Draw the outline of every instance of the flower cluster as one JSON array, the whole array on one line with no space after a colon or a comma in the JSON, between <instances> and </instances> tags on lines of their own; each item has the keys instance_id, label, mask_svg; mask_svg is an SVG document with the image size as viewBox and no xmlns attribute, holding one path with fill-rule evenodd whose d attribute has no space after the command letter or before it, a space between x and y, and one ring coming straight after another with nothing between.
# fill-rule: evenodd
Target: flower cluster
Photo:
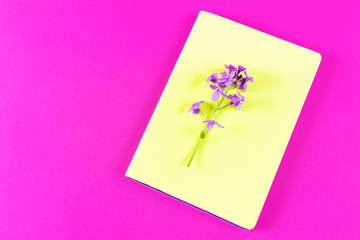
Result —
<instances>
[{"instance_id":1,"label":"flower cluster","mask_svg":"<svg viewBox=\"0 0 360 240\"><path fill-rule=\"evenodd\" d=\"M228 92L234 89L242 90L247 91L248 82L253 82L253 77L250 77L247 73L246 68L240 65L236 68L235 66L231 65L225 65L225 67L229 71L221 72L220 74L216 73L211 74L209 78L207 78L207 84L213 91L211 98L212 101L218 101L221 95L222 98L221 102L226 99L232 100L226 104L229 106L234 105L239 112L241 110L241 106L245 101L245 97L238 91L234 94L228 94ZM200 100L200 102L194 103L188 112L192 112L193 114L197 114L202 113L200 108L200 104L205 102ZM219 106L216 110L226 108Z\"/></svg>"},{"instance_id":2,"label":"flower cluster","mask_svg":"<svg viewBox=\"0 0 360 240\"><path fill-rule=\"evenodd\" d=\"M211 114L208 119L201 110L201 105L204 101L197 102L192 105L188 112L192 112L194 114L201 114L206 120L202 122L206 124L206 128L201 132L200 137L200 141L187 166L189 167L192 161L198 150L201 143L205 137L207 132L210 131L216 124L218 127L225 128L217 122L213 120L214 116L217 111L233 105L240 111L242 106L245 102L245 97L238 91L243 90L245 93L247 90L248 82L254 82L253 77L248 76L246 69L240 65L236 68L235 66L231 65L224 65L227 71L219 73L214 73L209 76L206 81L206 86L210 85L209 86L213 91L211 96L211 100L217 102L216 106ZM234 89L236 92L231 94ZM227 103L223 104L227 99Z\"/></svg>"}]
</instances>

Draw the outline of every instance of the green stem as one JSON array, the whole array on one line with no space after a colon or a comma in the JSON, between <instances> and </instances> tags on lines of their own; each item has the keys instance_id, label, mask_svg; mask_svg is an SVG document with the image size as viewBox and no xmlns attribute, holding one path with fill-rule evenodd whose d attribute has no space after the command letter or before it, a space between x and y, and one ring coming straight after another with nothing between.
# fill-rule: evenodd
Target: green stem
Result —
<instances>
[{"instance_id":1,"label":"green stem","mask_svg":"<svg viewBox=\"0 0 360 240\"><path fill-rule=\"evenodd\" d=\"M225 108L229 106L227 105L224 106L219 108L218 110L224 109Z\"/></svg>"},{"instance_id":2,"label":"green stem","mask_svg":"<svg viewBox=\"0 0 360 240\"><path fill-rule=\"evenodd\" d=\"M200 140L196 148L189 161L187 165L187 167L191 167L190 166L197 152L198 151L201 144L203 140L203 138L200 138Z\"/></svg>"},{"instance_id":3,"label":"green stem","mask_svg":"<svg viewBox=\"0 0 360 240\"><path fill-rule=\"evenodd\" d=\"M209 120L212 120L214 118L215 114L219 108L225 97L222 97L222 98L218 104L217 105L212 114L213 115L211 115Z\"/></svg>"},{"instance_id":4,"label":"green stem","mask_svg":"<svg viewBox=\"0 0 360 240\"><path fill-rule=\"evenodd\" d=\"M223 95L221 99L218 103L210 117L209 120L213 120L214 117L216 112L218 112L216 111L222 108L219 108L225 98ZM227 94L227 93L230 89L229 87L225 90L225 94ZM207 130L207 128L205 131L206 134Z\"/></svg>"},{"instance_id":5,"label":"green stem","mask_svg":"<svg viewBox=\"0 0 360 240\"><path fill-rule=\"evenodd\" d=\"M206 116L201 112L200 112L205 119L206 120L207 120Z\"/></svg>"},{"instance_id":6,"label":"green stem","mask_svg":"<svg viewBox=\"0 0 360 240\"><path fill-rule=\"evenodd\" d=\"M207 132L207 128L204 128L206 129L202 131L200 135L200 139L198 144L189 161L187 165L187 167L191 167L190 166L198 151L201 144L205 137ZM220 101L218 101L217 105L211 115L208 121L213 120L213 119L217 110L221 109L223 108L219 108L225 98L223 95ZM230 88L228 87L225 92L226 95Z\"/></svg>"}]
</instances>

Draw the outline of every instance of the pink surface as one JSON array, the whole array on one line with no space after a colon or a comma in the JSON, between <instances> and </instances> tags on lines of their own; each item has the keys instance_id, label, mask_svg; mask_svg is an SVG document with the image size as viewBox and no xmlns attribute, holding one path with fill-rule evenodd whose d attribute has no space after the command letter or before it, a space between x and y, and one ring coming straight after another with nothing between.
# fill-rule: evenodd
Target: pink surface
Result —
<instances>
[{"instance_id":1,"label":"pink surface","mask_svg":"<svg viewBox=\"0 0 360 240\"><path fill-rule=\"evenodd\" d=\"M176 1L148 2L132 1L1 1L0 6L0 239L176 239L355 239L360 237L360 190L360 164L359 123L360 119L359 6L355 1L267 1L263 0L241 1ZM200 9L209 11L319 52L323 59L308 97L257 225L253 231L244 231L143 186L124 177L125 172Z\"/></svg>"}]
</instances>

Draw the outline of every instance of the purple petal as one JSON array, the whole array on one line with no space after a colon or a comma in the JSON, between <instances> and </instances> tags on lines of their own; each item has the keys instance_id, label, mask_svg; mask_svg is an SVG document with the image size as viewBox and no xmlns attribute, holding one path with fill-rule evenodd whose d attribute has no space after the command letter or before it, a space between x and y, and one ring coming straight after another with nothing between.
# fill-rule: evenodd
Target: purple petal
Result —
<instances>
[{"instance_id":1,"label":"purple petal","mask_svg":"<svg viewBox=\"0 0 360 240\"><path fill-rule=\"evenodd\" d=\"M226 87L225 82L219 82L218 84L220 88L222 88Z\"/></svg>"},{"instance_id":2,"label":"purple petal","mask_svg":"<svg viewBox=\"0 0 360 240\"><path fill-rule=\"evenodd\" d=\"M221 90L219 90L219 93L224 97L228 98L228 96Z\"/></svg>"},{"instance_id":3,"label":"purple petal","mask_svg":"<svg viewBox=\"0 0 360 240\"><path fill-rule=\"evenodd\" d=\"M240 65L238 67L238 73L242 72L243 71L247 69L245 68Z\"/></svg>"},{"instance_id":4,"label":"purple petal","mask_svg":"<svg viewBox=\"0 0 360 240\"><path fill-rule=\"evenodd\" d=\"M218 88L218 87L214 85L212 85L208 86L213 90L217 90Z\"/></svg>"},{"instance_id":5,"label":"purple petal","mask_svg":"<svg viewBox=\"0 0 360 240\"><path fill-rule=\"evenodd\" d=\"M231 72L228 76L228 77L233 78L235 76L235 72Z\"/></svg>"},{"instance_id":6,"label":"purple petal","mask_svg":"<svg viewBox=\"0 0 360 240\"><path fill-rule=\"evenodd\" d=\"M210 130L214 127L215 123L212 119L211 121L208 122L207 125L208 130Z\"/></svg>"},{"instance_id":7,"label":"purple petal","mask_svg":"<svg viewBox=\"0 0 360 240\"><path fill-rule=\"evenodd\" d=\"M227 77L227 73L225 72L224 72L220 73L220 74L222 78L226 78Z\"/></svg>"},{"instance_id":8,"label":"purple petal","mask_svg":"<svg viewBox=\"0 0 360 240\"><path fill-rule=\"evenodd\" d=\"M242 87L246 93L247 89L247 82L245 81L245 82L242 86Z\"/></svg>"},{"instance_id":9,"label":"purple petal","mask_svg":"<svg viewBox=\"0 0 360 240\"><path fill-rule=\"evenodd\" d=\"M206 126L208 131L209 131L216 125L217 125L222 128L225 128L222 126L217 122L213 120L208 120L210 121L203 121L203 123L207 123L207 124Z\"/></svg>"},{"instance_id":10,"label":"purple petal","mask_svg":"<svg viewBox=\"0 0 360 240\"><path fill-rule=\"evenodd\" d=\"M198 108L196 109L192 109L192 113L195 114L197 114L201 112L202 111Z\"/></svg>"},{"instance_id":11,"label":"purple petal","mask_svg":"<svg viewBox=\"0 0 360 240\"><path fill-rule=\"evenodd\" d=\"M238 103L237 110L238 111L242 110L241 109L241 107L242 103L240 103L239 105Z\"/></svg>"},{"instance_id":12,"label":"purple petal","mask_svg":"<svg viewBox=\"0 0 360 240\"><path fill-rule=\"evenodd\" d=\"M209 132L214 125L213 121L214 122L213 120L208 120L210 121L203 121L203 123L207 123L206 128L207 126L207 129Z\"/></svg>"},{"instance_id":13,"label":"purple petal","mask_svg":"<svg viewBox=\"0 0 360 240\"><path fill-rule=\"evenodd\" d=\"M250 77L248 76L246 71L244 71L246 78L248 81L253 82L253 77Z\"/></svg>"},{"instance_id":14,"label":"purple petal","mask_svg":"<svg viewBox=\"0 0 360 240\"><path fill-rule=\"evenodd\" d=\"M218 123L218 122L215 122L215 124L222 128L225 128Z\"/></svg>"},{"instance_id":15,"label":"purple petal","mask_svg":"<svg viewBox=\"0 0 360 240\"><path fill-rule=\"evenodd\" d=\"M230 94L230 95L227 96L227 98L233 100L234 98L234 96Z\"/></svg>"},{"instance_id":16,"label":"purple petal","mask_svg":"<svg viewBox=\"0 0 360 240\"><path fill-rule=\"evenodd\" d=\"M206 82L207 82L205 87L207 87L207 86L209 83L210 79L207 79Z\"/></svg>"},{"instance_id":17,"label":"purple petal","mask_svg":"<svg viewBox=\"0 0 360 240\"><path fill-rule=\"evenodd\" d=\"M235 84L233 83L235 82L231 81L231 79L229 79L225 82L225 86L231 86Z\"/></svg>"},{"instance_id":18,"label":"purple petal","mask_svg":"<svg viewBox=\"0 0 360 240\"><path fill-rule=\"evenodd\" d=\"M206 79L207 82L206 87L208 85L209 81L213 82L217 82L216 81L218 77L218 73L213 73L213 75L212 73L208 79L207 77L207 81Z\"/></svg>"},{"instance_id":19,"label":"purple petal","mask_svg":"<svg viewBox=\"0 0 360 240\"><path fill-rule=\"evenodd\" d=\"M225 69L226 68L230 71L237 71L237 70L233 65L229 64L229 66L225 65Z\"/></svg>"},{"instance_id":20,"label":"purple petal","mask_svg":"<svg viewBox=\"0 0 360 240\"><path fill-rule=\"evenodd\" d=\"M242 96L238 90L237 92L238 96L242 99L244 100L245 99L243 95Z\"/></svg>"},{"instance_id":21,"label":"purple petal","mask_svg":"<svg viewBox=\"0 0 360 240\"><path fill-rule=\"evenodd\" d=\"M215 79L217 79L219 75L218 73L213 73L211 76Z\"/></svg>"},{"instance_id":22,"label":"purple petal","mask_svg":"<svg viewBox=\"0 0 360 240\"><path fill-rule=\"evenodd\" d=\"M211 98L213 101L217 101L218 100L220 95L219 91L214 91L214 92L211 97Z\"/></svg>"},{"instance_id":23,"label":"purple petal","mask_svg":"<svg viewBox=\"0 0 360 240\"><path fill-rule=\"evenodd\" d=\"M240 104L240 100L239 97L235 95L232 101L235 106L238 106Z\"/></svg>"}]
</instances>

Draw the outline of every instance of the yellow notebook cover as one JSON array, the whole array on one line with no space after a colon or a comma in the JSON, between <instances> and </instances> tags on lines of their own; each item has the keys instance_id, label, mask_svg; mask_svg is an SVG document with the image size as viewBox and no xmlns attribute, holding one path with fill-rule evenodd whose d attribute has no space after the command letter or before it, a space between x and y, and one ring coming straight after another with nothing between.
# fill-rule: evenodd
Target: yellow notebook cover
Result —
<instances>
[{"instance_id":1,"label":"yellow notebook cover","mask_svg":"<svg viewBox=\"0 0 360 240\"><path fill-rule=\"evenodd\" d=\"M126 176L245 229L251 229L255 226L304 102L321 60L321 56L315 52L210 13L201 11L199 14L150 121L127 171ZM187 112L193 103L203 100L207 102L204 107L211 111L215 106L210 99L212 92L206 85L206 80L213 72L224 72L224 64L241 65L246 67L248 74L254 78L254 83L250 84L245 95L246 101L239 113L235 108L217 113L216 120L226 128L214 127L207 135L190 167L186 165L199 139L199 134L204 127L201 117Z\"/></svg>"}]
</instances>

